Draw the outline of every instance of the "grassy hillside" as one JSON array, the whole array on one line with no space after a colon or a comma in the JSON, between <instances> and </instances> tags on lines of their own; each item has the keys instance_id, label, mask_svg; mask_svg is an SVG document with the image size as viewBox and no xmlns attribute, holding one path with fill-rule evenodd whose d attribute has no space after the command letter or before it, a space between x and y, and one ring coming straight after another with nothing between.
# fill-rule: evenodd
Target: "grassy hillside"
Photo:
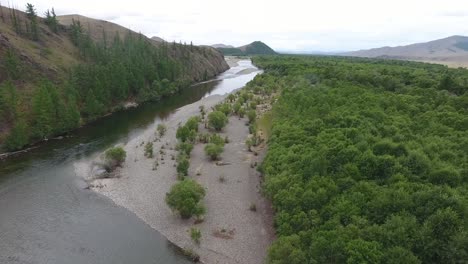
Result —
<instances>
[{"instance_id":1,"label":"grassy hillside","mask_svg":"<svg viewBox=\"0 0 468 264\"><path fill-rule=\"evenodd\" d=\"M427 42L395 47L385 47L366 50L362 50L345 53L342 55L361 57L375 57L395 59L409 60L429 62L444 64L450 66L457 67L461 66L466 68L468 65L468 37L462 36L453 36L445 38Z\"/></svg>"},{"instance_id":2,"label":"grassy hillside","mask_svg":"<svg viewBox=\"0 0 468 264\"><path fill-rule=\"evenodd\" d=\"M266 157L261 167L265 178L264 191L272 200L275 211L275 223L278 237L269 250L268 264L355 263L464 263L468 257L468 119L468 69L450 69L441 65L386 60L351 58L291 56L254 57L254 63L264 69L265 73L256 77L247 87L254 97L270 93L276 96L272 112L272 128Z\"/></svg>"},{"instance_id":3,"label":"grassy hillside","mask_svg":"<svg viewBox=\"0 0 468 264\"><path fill-rule=\"evenodd\" d=\"M261 55L272 55L276 54L276 52L264 43L260 41L255 41L247 45L235 48L231 47L218 47L217 49L221 51L224 55L233 56L240 56Z\"/></svg>"},{"instance_id":4,"label":"grassy hillside","mask_svg":"<svg viewBox=\"0 0 468 264\"><path fill-rule=\"evenodd\" d=\"M30 143L63 133L120 108L126 101L138 101L159 100L176 92L182 87L194 82L208 79L228 68L222 54L213 48L153 41L140 34L131 31L116 24L75 15L59 17L51 16L47 19L15 10L2 7L0 14L0 89L0 151L19 149Z\"/></svg>"}]
</instances>

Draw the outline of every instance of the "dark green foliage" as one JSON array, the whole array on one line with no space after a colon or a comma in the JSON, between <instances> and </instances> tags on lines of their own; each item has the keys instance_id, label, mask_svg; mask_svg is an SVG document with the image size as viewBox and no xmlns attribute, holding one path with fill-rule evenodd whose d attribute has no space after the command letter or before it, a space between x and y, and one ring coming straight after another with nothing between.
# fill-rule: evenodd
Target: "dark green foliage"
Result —
<instances>
[{"instance_id":1,"label":"dark green foliage","mask_svg":"<svg viewBox=\"0 0 468 264\"><path fill-rule=\"evenodd\" d=\"M152 142L148 142L145 144L144 153L145 157L149 158L153 158L153 144Z\"/></svg>"},{"instance_id":2,"label":"dark green foliage","mask_svg":"<svg viewBox=\"0 0 468 264\"><path fill-rule=\"evenodd\" d=\"M6 71L8 78L15 80L19 79L21 77L20 75L21 71L20 62L17 55L16 54L12 49L8 49L6 52L5 61L5 65Z\"/></svg>"},{"instance_id":3,"label":"dark green foliage","mask_svg":"<svg viewBox=\"0 0 468 264\"><path fill-rule=\"evenodd\" d=\"M218 131L222 130L223 127L227 124L228 120L226 116L223 112L219 111L212 111L208 116L208 120L209 126Z\"/></svg>"},{"instance_id":4,"label":"dark green foliage","mask_svg":"<svg viewBox=\"0 0 468 264\"><path fill-rule=\"evenodd\" d=\"M268 145L268 152L261 169L265 175L265 191L272 200L276 212L275 223L279 239L271 246L268 263L462 263L468 258L467 245L467 232L468 130L466 126L468 108L466 104L468 71L463 69L448 69L444 66L399 61L328 57L274 56L254 58L255 64L265 69L265 74L257 76L246 88L266 95L280 87L281 93L272 113L272 130Z\"/></svg>"},{"instance_id":5,"label":"dark green foliage","mask_svg":"<svg viewBox=\"0 0 468 264\"><path fill-rule=\"evenodd\" d=\"M15 122L15 123L11 132L7 138L5 142L5 145L6 149L11 151L20 149L27 145L29 142L29 131L27 125L25 121L21 119L20 119Z\"/></svg>"},{"instance_id":6,"label":"dark green foliage","mask_svg":"<svg viewBox=\"0 0 468 264\"><path fill-rule=\"evenodd\" d=\"M196 136L197 134L195 130L192 130L186 125L179 127L176 132L176 138L180 140L182 142L188 142L186 141L193 142L196 138Z\"/></svg>"},{"instance_id":7,"label":"dark green foliage","mask_svg":"<svg viewBox=\"0 0 468 264\"><path fill-rule=\"evenodd\" d=\"M195 181L191 179L185 179L179 182L172 186L170 192L166 194L166 202L171 209L175 211L179 212L182 218L186 219L191 217L193 215L199 216L204 214L205 210L204 206L200 203L205 195L205 191L203 187Z\"/></svg>"},{"instance_id":8,"label":"dark green foliage","mask_svg":"<svg viewBox=\"0 0 468 264\"><path fill-rule=\"evenodd\" d=\"M29 24L30 25L26 24L27 25L29 29L29 32L26 33L28 33L30 38L35 41L39 40L39 29L37 19L37 14L35 8L32 4L28 3L27 2L26 9L26 14L30 22Z\"/></svg>"},{"instance_id":9,"label":"dark green foliage","mask_svg":"<svg viewBox=\"0 0 468 264\"><path fill-rule=\"evenodd\" d=\"M237 56L258 55L271 55L276 54L276 52L268 46L262 42L260 41L255 41L243 47L235 48L218 48L224 55Z\"/></svg>"},{"instance_id":10,"label":"dark green foliage","mask_svg":"<svg viewBox=\"0 0 468 264\"><path fill-rule=\"evenodd\" d=\"M58 23L54 9L53 7L51 11L47 10L45 13L45 22L51 30L55 33L59 32L58 31Z\"/></svg>"}]
</instances>

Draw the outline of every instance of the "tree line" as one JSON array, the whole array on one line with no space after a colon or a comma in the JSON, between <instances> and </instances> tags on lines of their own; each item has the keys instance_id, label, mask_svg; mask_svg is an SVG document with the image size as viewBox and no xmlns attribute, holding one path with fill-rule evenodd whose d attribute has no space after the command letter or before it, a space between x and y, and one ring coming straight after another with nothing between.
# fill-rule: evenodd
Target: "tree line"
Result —
<instances>
[{"instance_id":1,"label":"tree line","mask_svg":"<svg viewBox=\"0 0 468 264\"><path fill-rule=\"evenodd\" d=\"M264 190L273 203L275 211L275 225L278 237L269 250L268 263L462 263L468 259L468 194L468 69L450 69L444 66L410 62L333 57L279 56L254 57L254 62L265 70L265 74L258 76L247 87L256 93L270 93L281 91L272 113L272 130L268 145L268 152L261 168L265 176Z\"/></svg>"}]
</instances>

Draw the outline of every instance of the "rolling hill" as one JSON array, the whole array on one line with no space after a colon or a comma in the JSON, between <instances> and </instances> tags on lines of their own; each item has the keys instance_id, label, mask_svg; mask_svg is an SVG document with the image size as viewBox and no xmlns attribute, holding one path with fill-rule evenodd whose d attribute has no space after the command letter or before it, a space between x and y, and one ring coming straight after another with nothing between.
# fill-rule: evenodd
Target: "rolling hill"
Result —
<instances>
[{"instance_id":1,"label":"rolling hill","mask_svg":"<svg viewBox=\"0 0 468 264\"><path fill-rule=\"evenodd\" d=\"M468 37L462 36L452 36L446 38L422 43L418 43L404 46L390 47L384 47L343 53L339 55L362 57L379 58L383 58L418 61L443 64L454 67L458 67L460 66L464 67L468 66Z\"/></svg>"},{"instance_id":2,"label":"rolling hill","mask_svg":"<svg viewBox=\"0 0 468 264\"><path fill-rule=\"evenodd\" d=\"M255 41L251 43L250 44L235 48L231 46L232 47L218 47L217 49L223 53L224 55L237 56L261 55L272 55L277 54L274 50L264 43L260 41Z\"/></svg>"}]
</instances>

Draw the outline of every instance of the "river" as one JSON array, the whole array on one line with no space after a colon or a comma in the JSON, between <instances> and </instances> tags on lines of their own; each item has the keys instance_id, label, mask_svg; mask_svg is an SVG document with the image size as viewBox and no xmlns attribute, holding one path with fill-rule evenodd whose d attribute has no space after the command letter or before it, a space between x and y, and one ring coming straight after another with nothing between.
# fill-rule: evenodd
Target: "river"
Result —
<instances>
[{"instance_id":1,"label":"river","mask_svg":"<svg viewBox=\"0 0 468 264\"><path fill-rule=\"evenodd\" d=\"M249 60L243 60L213 81L186 88L176 95L161 102L144 104L137 108L115 113L75 131L62 140L51 140L30 151L0 162L0 263L58 263L62 264L87 263L97 264L104 263L154 263L161 264L190 263L174 246L130 211L116 205L109 199L85 188L85 182L74 174L74 163L88 160L117 143L124 143L139 135L147 128L170 117L178 108L197 101L209 95L228 93L243 86L258 74L258 70L249 73L249 69L255 68Z\"/></svg>"}]
</instances>

